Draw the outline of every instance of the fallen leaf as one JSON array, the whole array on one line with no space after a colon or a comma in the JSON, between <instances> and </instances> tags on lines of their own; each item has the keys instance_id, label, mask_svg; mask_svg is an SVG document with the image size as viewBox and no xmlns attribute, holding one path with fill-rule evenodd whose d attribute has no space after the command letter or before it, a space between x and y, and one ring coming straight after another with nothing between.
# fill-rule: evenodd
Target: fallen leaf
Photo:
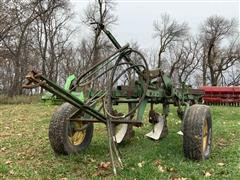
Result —
<instances>
[{"instance_id":1,"label":"fallen leaf","mask_svg":"<svg viewBox=\"0 0 240 180\"><path fill-rule=\"evenodd\" d=\"M212 175L210 172L205 172L204 176L209 177Z\"/></svg>"},{"instance_id":2,"label":"fallen leaf","mask_svg":"<svg viewBox=\"0 0 240 180\"><path fill-rule=\"evenodd\" d=\"M159 165L158 164L158 169L160 172L164 172L165 170L163 166Z\"/></svg>"},{"instance_id":3,"label":"fallen leaf","mask_svg":"<svg viewBox=\"0 0 240 180\"><path fill-rule=\"evenodd\" d=\"M172 172L176 173L177 171L173 168L168 168L167 166L166 171L171 172Z\"/></svg>"},{"instance_id":4,"label":"fallen leaf","mask_svg":"<svg viewBox=\"0 0 240 180\"><path fill-rule=\"evenodd\" d=\"M7 148L6 147L2 147L1 150L1 151L5 151Z\"/></svg>"},{"instance_id":5,"label":"fallen leaf","mask_svg":"<svg viewBox=\"0 0 240 180\"><path fill-rule=\"evenodd\" d=\"M110 162L101 162L99 166L101 169L105 170L109 169L109 168L111 164Z\"/></svg>"},{"instance_id":6,"label":"fallen leaf","mask_svg":"<svg viewBox=\"0 0 240 180\"><path fill-rule=\"evenodd\" d=\"M145 162L143 161L138 163L138 167L142 168Z\"/></svg>"},{"instance_id":7,"label":"fallen leaf","mask_svg":"<svg viewBox=\"0 0 240 180\"><path fill-rule=\"evenodd\" d=\"M224 163L220 162L221 163L217 163L217 165L222 166L224 166Z\"/></svg>"},{"instance_id":8,"label":"fallen leaf","mask_svg":"<svg viewBox=\"0 0 240 180\"><path fill-rule=\"evenodd\" d=\"M154 163L156 166L160 165L161 163L161 161L159 160L155 160Z\"/></svg>"},{"instance_id":9,"label":"fallen leaf","mask_svg":"<svg viewBox=\"0 0 240 180\"><path fill-rule=\"evenodd\" d=\"M92 158L89 158L89 161L92 163L96 162L96 160Z\"/></svg>"},{"instance_id":10,"label":"fallen leaf","mask_svg":"<svg viewBox=\"0 0 240 180\"><path fill-rule=\"evenodd\" d=\"M7 165L8 165L12 163L14 161L9 160L4 163Z\"/></svg>"},{"instance_id":11,"label":"fallen leaf","mask_svg":"<svg viewBox=\"0 0 240 180\"><path fill-rule=\"evenodd\" d=\"M64 177L59 180L68 180L68 178Z\"/></svg>"},{"instance_id":12,"label":"fallen leaf","mask_svg":"<svg viewBox=\"0 0 240 180\"><path fill-rule=\"evenodd\" d=\"M14 171L12 170L10 170L9 173L10 175L14 175Z\"/></svg>"}]
</instances>

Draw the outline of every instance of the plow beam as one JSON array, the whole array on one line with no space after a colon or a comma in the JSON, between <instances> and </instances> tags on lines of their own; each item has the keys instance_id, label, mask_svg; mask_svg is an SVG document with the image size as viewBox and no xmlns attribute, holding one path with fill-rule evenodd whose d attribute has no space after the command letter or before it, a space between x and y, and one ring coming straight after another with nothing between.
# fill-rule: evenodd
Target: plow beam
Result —
<instances>
[{"instance_id":1,"label":"plow beam","mask_svg":"<svg viewBox=\"0 0 240 180\"><path fill-rule=\"evenodd\" d=\"M28 81L27 83L23 85L23 88L34 88L39 87L39 86L52 93L56 95L60 98L71 104L76 107L80 110L85 112L89 115L93 117L95 119L81 119L81 121L92 122L96 122L107 123L107 118L101 113L93 108L89 106L79 99L53 82L42 75L34 71L30 71L26 76L26 78ZM115 120L111 120L112 123L120 124L122 123L129 124L133 124L133 125L138 127L142 125L142 121L133 121L126 119L117 119ZM78 121L77 117L74 121Z\"/></svg>"},{"instance_id":2,"label":"plow beam","mask_svg":"<svg viewBox=\"0 0 240 180\"><path fill-rule=\"evenodd\" d=\"M28 81L27 83L23 85L23 88L32 88L40 86L46 90L56 95L61 98L67 102L80 109L81 110L85 111L88 114L95 118L104 123L106 123L106 118L105 116L89 106L85 104L84 103L84 102L80 100L76 97L53 82L40 74L34 71L30 71L26 76L26 78Z\"/></svg>"}]
</instances>

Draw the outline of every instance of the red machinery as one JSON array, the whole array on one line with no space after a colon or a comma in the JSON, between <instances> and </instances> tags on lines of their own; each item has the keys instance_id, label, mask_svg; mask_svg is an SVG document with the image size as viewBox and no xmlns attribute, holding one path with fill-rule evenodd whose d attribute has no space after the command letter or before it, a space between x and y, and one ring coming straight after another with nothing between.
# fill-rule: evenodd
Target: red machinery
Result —
<instances>
[{"instance_id":1,"label":"red machinery","mask_svg":"<svg viewBox=\"0 0 240 180\"><path fill-rule=\"evenodd\" d=\"M202 86L204 87L199 88L205 92L203 99L204 104L213 105L225 105L236 106L240 106L240 86L227 87L211 86Z\"/></svg>"}]
</instances>

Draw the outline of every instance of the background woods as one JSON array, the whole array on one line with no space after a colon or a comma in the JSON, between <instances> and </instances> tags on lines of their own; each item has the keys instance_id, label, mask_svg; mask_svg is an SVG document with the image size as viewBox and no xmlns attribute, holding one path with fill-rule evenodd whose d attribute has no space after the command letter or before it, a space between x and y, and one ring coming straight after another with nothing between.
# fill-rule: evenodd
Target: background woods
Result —
<instances>
[{"instance_id":1,"label":"background woods","mask_svg":"<svg viewBox=\"0 0 240 180\"><path fill-rule=\"evenodd\" d=\"M114 49L111 44L101 32L96 30L90 23L95 22L101 22L105 24L108 29L117 25L117 17L114 11L117 6L114 0L99 0L91 1L85 11L81 13L81 20L80 29L73 23L74 13L68 0L0 0L0 7L0 93L11 96L29 93L21 88L25 76L28 70L35 69L52 80L61 84L65 81L66 77L71 74L79 75L84 70L110 54ZM153 50L142 50L152 67L160 67L171 76L176 85L184 82L195 86L208 85L240 85L240 49L238 25L236 19L227 19L223 17L215 15L207 18L204 22L199 22L200 26L198 35L192 35L189 27L186 22L178 22L167 14L162 14L153 24L153 32L149 36L153 35L158 42L158 48ZM90 32L83 37L78 39L78 42L74 39L82 28L87 28ZM106 77L95 83L95 86L100 87L106 83Z\"/></svg>"}]
</instances>

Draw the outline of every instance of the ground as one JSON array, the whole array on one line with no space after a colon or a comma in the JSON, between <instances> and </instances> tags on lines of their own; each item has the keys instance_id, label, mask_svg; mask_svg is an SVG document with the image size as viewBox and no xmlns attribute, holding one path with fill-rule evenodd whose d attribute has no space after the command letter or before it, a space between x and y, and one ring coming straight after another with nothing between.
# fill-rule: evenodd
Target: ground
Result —
<instances>
[{"instance_id":1,"label":"ground","mask_svg":"<svg viewBox=\"0 0 240 180\"><path fill-rule=\"evenodd\" d=\"M104 126L99 124L95 126L93 139L91 144L88 149L79 155L63 156L55 156L50 146L48 139L48 127L51 115L57 106L44 105L39 103L33 104L11 105L0 105L0 179L7 179L87 179L91 178L128 179L190 179L239 179L240 175L240 145L239 141L240 133L240 107L223 107L211 106L213 121L213 147L211 156L208 160L202 161L194 161L184 158L182 150L182 137L176 133L180 130L181 123L176 115L176 109L172 107L170 115L168 119L169 129L169 134L165 139L158 141L153 141L143 136L151 129L151 125L147 121L147 114L145 115L146 123L142 128L136 128L135 137L129 142L124 144L119 147L124 165L123 169L118 171L118 176L114 177L108 163L110 159L108 153L106 130Z\"/></svg>"}]
</instances>

